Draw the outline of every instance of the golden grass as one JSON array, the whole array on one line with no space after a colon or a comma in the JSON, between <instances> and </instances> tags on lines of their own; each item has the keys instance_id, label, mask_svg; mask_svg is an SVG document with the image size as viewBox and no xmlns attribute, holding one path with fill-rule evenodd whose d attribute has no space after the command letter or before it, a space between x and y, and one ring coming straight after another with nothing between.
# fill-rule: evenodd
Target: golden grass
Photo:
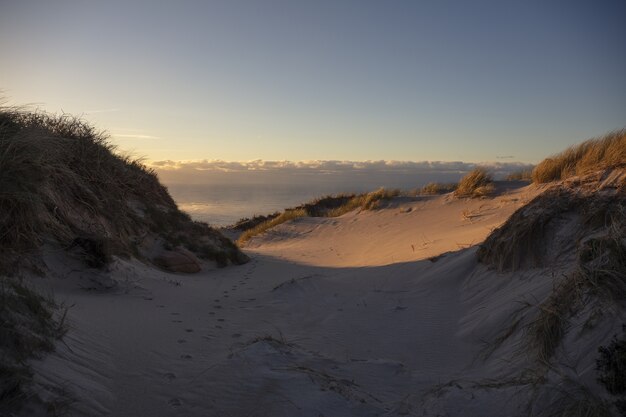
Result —
<instances>
[{"instance_id":1,"label":"golden grass","mask_svg":"<svg viewBox=\"0 0 626 417\"><path fill-rule=\"evenodd\" d=\"M484 168L476 168L464 176L460 181L457 188L454 193L455 196L460 197L464 197L477 198L486 196L492 194L494 190L492 175Z\"/></svg>"},{"instance_id":2,"label":"golden grass","mask_svg":"<svg viewBox=\"0 0 626 417\"><path fill-rule=\"evenodd\" d=\"M144 166L140 160L118 154L115 146L109 143L107 135L78 118L67 115L60 116L0 107L0 251L4 254L0 259L0 272L10 273L16 269L23 256L36 250L46 238L68 248L80 238L84 243L88 240L95 244L105 242L115 255L138 255L139 236L144 236L149 231L162 237L173 245L205 239L206 243L199 254L223 264L225 259L234 263L244 262L245 258L233 244L207 225L192 221L189 216L179 210L165 187L160 184L155 173ZM210 247L210 241L219 241L224 250Z\"/></svg>"},{"instance_id":3,"label":"golden grass","mask_svg":"<svg viewBox=\"0 0 626 417\"><path fill-rule=\"evenodd\" d=\"M356 195L352 194L342 194L322 197L297 207L286 210L277 216L258 224L242 233L237 242L241 247L253 237L263 233L272 228L291 220L302 217L337 217L357 209L368 210L373 210L379 208L383 201L391 199L400 195L400 190L396 189L387 189L381 188L377 190L369 193Z\"/></svg>"},{"instance_id":4,"label":"golden grass","mask_svg":"<svg viewBox=\"0 0 626 417\"><path fill-rule=\"evenodd\" d=\"M263 222L248 230L242 233L237 242L239 245L243 245L253 237L263 233L270 229L288 221L298 218L307 216L306 210L302 209L289 209L286 210L278 216L268 221Z\"/></svg>"},{"instance_id":5,"label":"golden grass","mask_svg":"<svg viewBox=\"0 0 626 417\"><path fill-rule=\"evenodd\" d=\"M457 189L458 185L457 183L440 183L432 182L427 184L417 191L417 194L422 195L435 195L442 194L454 191Z\"/></svg>"},{"instance_id":6,"label":"golden grass","mask_svg":"<svg viewBox=\"0 0 626 417\"><path fill-rule=\"evenodd\" d=\"M544 160L535 167L532 172L532 180L536 183L543 183L566 179L573 176L580 175L602 169L626 165L626 128L609 133L602 137L588 140L578 145L573 146L558 154Z\"/></svg>"},{"instance_id":7,"label":"golden grass","mask_svg":"<svg viewBox=\"0 0 626 417\"><path fill-rule=\"evenodd\" d=\"M506 180L507 181L532 181L532 170L521 170L519 171L513 172L507 175Z\"/></svg>"}]
</instances>

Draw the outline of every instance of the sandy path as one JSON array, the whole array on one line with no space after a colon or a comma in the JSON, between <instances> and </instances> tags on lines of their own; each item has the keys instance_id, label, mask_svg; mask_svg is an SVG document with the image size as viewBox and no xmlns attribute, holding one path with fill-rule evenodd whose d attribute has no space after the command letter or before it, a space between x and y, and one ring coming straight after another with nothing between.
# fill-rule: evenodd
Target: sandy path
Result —
<instances>
[{"instance_id":1,"label":"sandy path","mask_svg":"<svg viewBox=\"0 0 626 417\"><path fill-rule=\"evenodd\" d=\"M457 214L477 202L450 203L440 198L375 212L349 215L337 219L287 224L249 251L253 259L249 264L187 276L167 274L134 262L119 261L110 273L120 284L120 290L100 294L76 288L85 278L68 279L67 274L50 281L58 298L71 306L69 318L72 328L64 345L38 365L43 382L64 383L67 391L77 400L70 415L155 416L351 416L415 414L417 398L432 385L453 378L469 365L480 347L469 338L460 336L467 308L462 301L463 282L475 267L474 248L447 255L437 261L386 262L390 249L405 247L411 229L414 233L420 221L438 245L423 252L428 256L456 246L456 232L477 233L499 224L523 199L508 196L511 202L493 201L504 212L469 223L462 216L443 227L434 214L445 217L444 208ZM328 238L343 257L328 255ZM360 238L368 231L376 231L376 240ZM422 209L403 212L412 205L422 205ZM406 214L404 223L396 227L398 217ZM431 210L429 221L419 219ZM292 239L276 238L288 232ZM353 249L361 242L361 251ZM376 257L374 247L381 248Z\"/></svg>"}]
</instances>

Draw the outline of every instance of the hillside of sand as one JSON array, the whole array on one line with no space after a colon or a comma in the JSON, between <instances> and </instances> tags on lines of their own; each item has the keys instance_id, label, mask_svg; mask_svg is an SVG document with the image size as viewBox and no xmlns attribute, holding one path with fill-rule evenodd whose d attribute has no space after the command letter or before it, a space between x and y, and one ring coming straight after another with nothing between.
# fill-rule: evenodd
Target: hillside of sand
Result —
<instances>
[{"instance_id":1,"label":"hillside of sand","mask_svg":"<svg viewBox=\"0 0 626 417\"><path fill-rule=\"evenodd\" d=\"M604 405L594 369L595 350L619 329L623 310L614 310L580 339L576 334L588 314L579 315L548 363L538 359L527 332L555 288L558 262L506 273L477 261L478 246L491 231L505 223L518 208L530 208L528 218L544 210L546 191L583 188L562 183L548 186L500 186L497 197L482 199L457 199L451 195L395 199L377 211L354 211L337 218L301 218L284 224L252 240L246 250L252 261L245 265L187 275L166 273L135 261L116 260L106 277L116 283L113 291L87 291L92 274L64 254L48 252L45 258L55 277L40 278L37 285L54 291L55 297L70 306L67 319L70 330L56 351L35 365L39 397L53 399L61 386L68 415L161 416L462 416L543 415L569 408ZM576 208L559 213L568 221L555 223L557 233L567 242L578 229ZM623 203L623 175L603 183L594 177L586 181Z\"/></svg>"}]
</instances>

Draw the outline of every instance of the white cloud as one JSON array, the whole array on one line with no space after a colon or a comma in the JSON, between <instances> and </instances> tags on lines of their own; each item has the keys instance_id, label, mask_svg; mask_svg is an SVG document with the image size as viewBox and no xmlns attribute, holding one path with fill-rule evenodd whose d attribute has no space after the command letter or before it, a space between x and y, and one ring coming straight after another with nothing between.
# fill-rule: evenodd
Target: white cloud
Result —
<instances>
[{"instance_id":1,"label":"white cloud","mask_svg":"<svg viewBox=\"0 0 626 417\"><path fill-rule=\"evenodd\" d=\"M481 163L430 161L413 162L409 161L348 161L326 160L302 161L272 161L256 160L243 162L214 160L181 161L164 160L148 163L150 167L156 170L160 177L167 183L250 183L267 184L290 183L358 183L368 187L385 186L406 187L433 181L449 182L456 181L467 172L478 166L483 166L490 170L496 178L501 178L512 172L531 168L531 165L517 162L495 162Z\"/></svg>"},{"instance_id":2,"label":"white cloud","mask_svg":"<svg viewBox=\"0 0 626 417\"><path fill-rule=\"evenodd\" d=\"M479 165L494 171L512 171L531 167L532 165L518 162L496 162L474 163L455 161L451 162L445 161L423 161L419 162L407 161L348 161L326 160L302 161L273 161L257 160L241 162L235 161L209 160L183 161L164 160L148 163L154 168L161 170L173 170L214 172L254 172L265 171L301 173L312 172L318 173L323 172L332 173L361 172L453 172L457 173L471 170Z\"/></svg>"}]
</instances>

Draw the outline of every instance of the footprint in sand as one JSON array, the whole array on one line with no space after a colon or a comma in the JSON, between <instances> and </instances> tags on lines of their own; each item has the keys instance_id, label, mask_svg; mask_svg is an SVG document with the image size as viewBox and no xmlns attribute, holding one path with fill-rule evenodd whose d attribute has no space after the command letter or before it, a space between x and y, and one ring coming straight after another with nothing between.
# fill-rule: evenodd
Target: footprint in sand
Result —
<instances>
[{"instance_id":1,"label":"footprint in sand","mask_svg":"<svg viewBox=\"0 0 626 417\"><path fill-rule=\"evenodd\" d=\"M226 320L222 318L218 318L217 321L222 322L224 322Z\"/></svg>"},{"instance_id":2,"label":"footprint in sand","mask_svg":"<svg viewBox=\"0 0 626 417\"><path fill-rule=\"evenodd\" d=\"M186 332L190 333L194 331L193 329L189 328L184 330L186 331L184 332Z\"/></svg>"},{"instance_id":3,"label":"footprint in sand","mask_svg":"<svg viewBox=\"0 0 626 417\"><path fill-rule=\"evenodd\" d=\"M174 373L168 372L170 373L165 373L164 376L167 380L172 381L175 379L176 379L176 375Z\"/></svg>"},{"instance_id":4,"label":"footprint in sand","mask_svg":"<svg viewBox=\"0 0 626 417\"><path fill-rule=\"evenodd\" d=\"M169 406L178 407L182 405L182 402L177 398L173 398L168 401Z\"/></svg>"}]
</instances>

